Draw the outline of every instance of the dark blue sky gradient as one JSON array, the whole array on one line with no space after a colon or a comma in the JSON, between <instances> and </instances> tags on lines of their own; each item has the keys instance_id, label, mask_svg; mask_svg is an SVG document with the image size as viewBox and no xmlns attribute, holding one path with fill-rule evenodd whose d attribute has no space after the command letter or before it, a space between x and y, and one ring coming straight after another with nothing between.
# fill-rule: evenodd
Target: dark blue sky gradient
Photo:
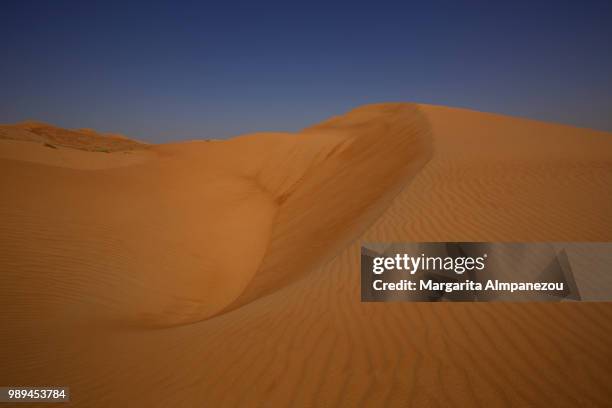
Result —
<instances>
[{"instance_id":1,"label":"dark blue sky gradient","mask_svg":"<svg viewBox=\"0 0 612 408\"><path fill-rule=\"evenodd\" d=\"M70 128L86 127L122 133L153 142L199 138L220 138L253 131L294 131L361 104L390 101L410 101L470 108L612 131L612 2L574 2L570 5L559 2L468 2L422 2L314 3L218 2L146 2L118 3L53 1L3 1L0 24L1 59L0 64L0 124L34 118Z\"/></svg>"}]
</instances>

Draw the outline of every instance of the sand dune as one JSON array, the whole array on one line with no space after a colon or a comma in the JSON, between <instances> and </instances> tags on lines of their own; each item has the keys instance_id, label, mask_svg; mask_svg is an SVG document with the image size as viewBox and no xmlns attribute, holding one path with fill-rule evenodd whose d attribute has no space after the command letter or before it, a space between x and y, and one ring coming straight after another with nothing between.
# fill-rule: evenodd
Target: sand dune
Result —
<instances>
[{"instance_id":1,"label":"sand dune","mask_svg":"<svg viewBox=\"0 0 612 408\"><path fill-rule=\"evenodd\" d=\"M31 121L27 121L12 125L0 125L0 139L40 142L51 148L56 148L60 146L89 151L107 152L128 151L146 147L145 143L139 142L118 134L101 134L92 129L78 129L72 130L59 128L55 126L41 122Z\"/></svg>"},{"instance_id":2,"label":"sand dune","mask_svg":"<svg viewBox=\"0 0 612 408\"><path fill-rule=\"evenodd\" d=\"M147 146L121 138L112 153L96 152L100 136L88 130L75 135L46 130L42 136L26 126L0 127L1 202L0 207L0 283L2 384L69 384L76 406L608 406L612 396L612 307L608 304L368 304L359 302L359 243L367 241L610 241L612 234L612 134L457 109L409 104L365 106L295 134L268 133L242 136L230 140ZM54 149L44 145L56 134L62 135Z\"/></svg>"}]
</instances>

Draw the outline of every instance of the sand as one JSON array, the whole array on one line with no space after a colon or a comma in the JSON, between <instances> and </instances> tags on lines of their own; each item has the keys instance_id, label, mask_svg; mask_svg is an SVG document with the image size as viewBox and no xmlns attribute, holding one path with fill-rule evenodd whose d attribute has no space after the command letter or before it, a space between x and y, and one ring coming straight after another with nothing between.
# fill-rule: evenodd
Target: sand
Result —
<instances>
[{"instance_id":1,"label":"sand","mask_svg":"<svg viewBox=\"0 0 612 408\"><path fill-rule=\"evenodd\" d=\"M0 128L0 306L2 310L0 345L0 384L69 385L74 406L591 406L608 406L612 398L612 305L604 303L480 304L359 303L359 244L364 241L610 241L612 236L612 134L472 111L424 105L388 104L365 106L295 134L267 133L240 136L229 140L147 145L124 138L100 135L90 130L67 131L49 126L35 134L32 123Z\"/></svg>"}]
</instances>

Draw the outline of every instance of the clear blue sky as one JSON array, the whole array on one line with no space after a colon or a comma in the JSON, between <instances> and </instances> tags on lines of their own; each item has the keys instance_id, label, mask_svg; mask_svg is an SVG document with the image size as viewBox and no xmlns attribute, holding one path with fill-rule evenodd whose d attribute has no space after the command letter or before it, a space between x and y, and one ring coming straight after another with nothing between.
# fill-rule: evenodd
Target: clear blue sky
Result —
<instances>
[{"instance_id":1,"label":"clear blue sky","mask_svg":"<svg viewBox=\"0 0 612 408\"><path fill-rule=\"evenodd\" d=\"M470 108L612 131L612 1L537 2L468 2L406 1L390 3L277 2L217 2L102 2L54 1L2 1L0 28L0 124L35 118L65 127L89 127L104 131L112 131L155 142L195 138L221 138L247 132L296 130L361 104L388 101L413 101Z\"/></svg>"}]
</instances>

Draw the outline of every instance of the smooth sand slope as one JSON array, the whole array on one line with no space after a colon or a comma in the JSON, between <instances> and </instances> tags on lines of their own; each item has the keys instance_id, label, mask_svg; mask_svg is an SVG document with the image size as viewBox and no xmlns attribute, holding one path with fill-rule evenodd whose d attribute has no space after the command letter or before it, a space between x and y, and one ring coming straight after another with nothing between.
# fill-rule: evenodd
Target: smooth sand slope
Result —
<instances>
[{"instance_id":1,"label":"smooth sand slope","mask_svg":"<svg viewBox=\"0 0 612 408\"><path fill-rule=\"evenodd\" d=\"M226 141L192 142L152 146L86 131L77 144L71 132L46 126L44 140L27 125L0 128L0 305L2 309L0 333L0 384L70 385L76 406L578 406L608 406L612 398L612 306L608 304L365 304L359 302L359 243L363 241L610 241L612 237L612 134L463 110L410 104L366 105L296 134L267 133L243 136Z\"/></svg>"}]
</instances>

